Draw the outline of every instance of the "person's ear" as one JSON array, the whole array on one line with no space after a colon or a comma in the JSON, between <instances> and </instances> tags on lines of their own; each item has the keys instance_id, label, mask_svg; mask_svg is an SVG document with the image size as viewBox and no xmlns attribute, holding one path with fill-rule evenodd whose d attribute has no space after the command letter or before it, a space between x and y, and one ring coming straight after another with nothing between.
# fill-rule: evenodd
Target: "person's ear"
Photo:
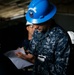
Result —
<instances>
[{"instance_id":1,"label":"person's ear","mask_svg":"<svg viewBox=\"0 0 74 75\"><path fill-rule=\"evenodd\" d=\"M27 25L26 29L29 30L29 27Z\"/></svg>"}]
</instances>

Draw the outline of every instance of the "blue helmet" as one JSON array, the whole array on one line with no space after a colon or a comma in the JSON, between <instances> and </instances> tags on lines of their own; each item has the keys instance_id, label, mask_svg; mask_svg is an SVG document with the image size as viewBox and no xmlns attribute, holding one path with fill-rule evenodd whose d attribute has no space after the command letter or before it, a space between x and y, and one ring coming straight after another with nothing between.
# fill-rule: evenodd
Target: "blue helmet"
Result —
<instances>
[{"instance_id":1,"label":"blue helmet","mask_svg":"<svg viewBox=\"0 0 74 75\"><path fill-rule=\"evenodd\" d=\"M33 24L37 24L45 22L52 18L55 14L56 13L56 9L55 5L54 5L47 0L32 0L32 1L29 5L28 10L26 14L26 20Z\"/></svg>"}]
</instances>

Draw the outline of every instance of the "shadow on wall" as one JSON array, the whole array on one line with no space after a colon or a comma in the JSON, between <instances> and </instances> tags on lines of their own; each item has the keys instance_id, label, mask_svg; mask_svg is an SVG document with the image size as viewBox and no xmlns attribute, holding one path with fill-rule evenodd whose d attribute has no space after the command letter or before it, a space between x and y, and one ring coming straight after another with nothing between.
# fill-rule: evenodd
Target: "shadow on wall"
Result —
<instances>
[{"instance_id":1,"label":"shadow on wall","mask_svg":"<svg viewBox=\"0 0 74 75\"><path fill-rule=\"evenodd\" d=\"M27 32L26 28L25 23L21 22L18 22L17 25L13 25L6 28L4 28L0 29L0 34L1 34L0 38L1 48L1 53L3 53L10 50L13 50L20 46L21 48L21 45L25 38L26 40L27 36Z\"/></svg>"},{"instance_id":2,"label":"shadow on wall","mask_svg":"<svg viewBox=\"0 0 74 75\"><path fill-rule=\"evenodd\" d=\"M54 17L56 22L60 25L67 31L74 31L74 15L70 14L71 15L65 14L56 14Z\"/></svg>"}]
</instances>

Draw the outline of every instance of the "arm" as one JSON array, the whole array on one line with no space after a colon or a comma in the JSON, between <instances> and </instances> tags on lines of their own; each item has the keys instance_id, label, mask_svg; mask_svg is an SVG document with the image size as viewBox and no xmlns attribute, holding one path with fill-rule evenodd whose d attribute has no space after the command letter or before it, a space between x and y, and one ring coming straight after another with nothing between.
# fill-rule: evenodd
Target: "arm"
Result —
<instances>
[{"instance_id":1,"label":"arm","mask_svg":"<svg viewBox=\"0 0 74 75\"><path fill-rule=\"evenodd\" d=\"M31 54L29 52L26 54L20 53L22 52L17 52L16 54L18 57L28 61L32 63L34 63L34 59L35 57Z\"/></svg>"},{"instance_id":2,"label":"arm","mask_svg":"<svg viewBox=\"0 0 74 75\"><path fill-rule=\"evenodd\" d=\"M50 68L50 72L54 75L65 75L67 68L68 62L70 51L70 46L68 38L64 37L59 39L55 49L55 56L54 54L55 59L54 63L51 63L49 64ZM49 59L48 57L47 60Z\"/></svg>"}]
</instances>

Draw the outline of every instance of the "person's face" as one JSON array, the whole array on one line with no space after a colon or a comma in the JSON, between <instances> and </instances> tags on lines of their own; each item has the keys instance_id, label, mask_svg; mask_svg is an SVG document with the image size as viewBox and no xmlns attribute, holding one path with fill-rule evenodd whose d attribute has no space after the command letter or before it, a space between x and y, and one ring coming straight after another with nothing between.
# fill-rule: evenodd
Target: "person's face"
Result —
<instances>
[{"instance_id":1,"label":"person's face","mask_svg":"<svg viewBox=\"0 0 74 75\"><path fill-rule=\"evenodd\" d=\"M35 25L31 25L27 26L28 33L32 35L33 35L33 34L36 29L40 32L44 31L46 28L46 26L44 25L39 25L33 24Z\"/></svg>"},{"instance_id":2,"label":"person's face","mask_svg":"<svg viewBox=\"0 0 74 75\"><path fill-rule=\"evenodd\" d=\"M33 32L33 26L32 25L28 25L30 26L26 26L28 27L26 28L29 34L33 35L34 30Z\"/></svg>"},{"instance_id":3,"label":"person's face","mask_svg":"<svg viewBox=\"0 0 74 75\"><path fill-rule=\"evenodd\" d=\"M44 31L46 28L46 26L44 25L33 25L34 31L36 29L40 32Z\"/></svg>"}]
</instances>

